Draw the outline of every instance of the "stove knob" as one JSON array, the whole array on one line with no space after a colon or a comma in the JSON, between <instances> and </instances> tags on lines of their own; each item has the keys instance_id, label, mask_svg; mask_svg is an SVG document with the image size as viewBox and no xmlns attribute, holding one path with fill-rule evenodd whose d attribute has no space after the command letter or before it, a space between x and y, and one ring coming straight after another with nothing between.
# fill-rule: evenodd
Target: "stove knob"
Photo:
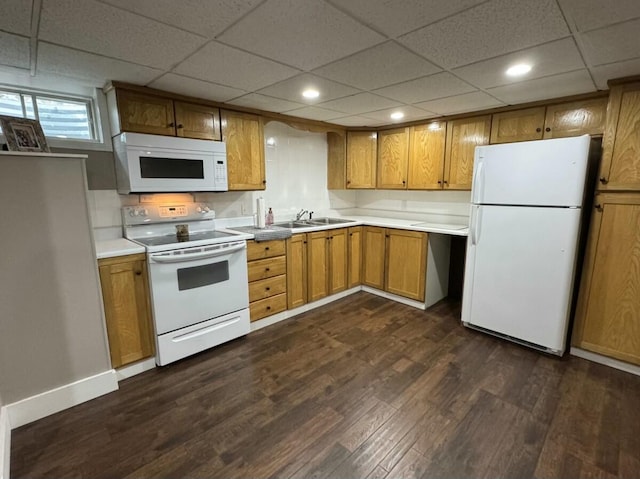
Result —
<instances>
[{"instance_id":1,"label":"stove knob","mask_svg":"<svg viewBox=\"0 0 640 479\"><path fill-rule=\"evenodd\" d=\"M141 216L145 216L145 218L148 214L148 210L145 208L143 208L140 213Z\"/></svg>"},{"instance_id":2,"label":"stove knob","mask_svg":"<svg viewBox=\"0 0 640 479\"><path fill-rule=\"evenodd\" d=\"M134 209L133 212L133 216L137 216L139 215L139 211L138 209Z\"/></svg>"},{"instance_id":3,"label":"stove knob","mask_svg":"<svg viewBox=\"0 0 640 479\"><path fill-rule=\"evenodd\" d=\"M129 214L132 218L135 214L134 210L129 210Z\"/></svg>"},{"instance_id":4,"label":"stove knob","mask_svg":"<svg viewBox=\"0 0 640 479\"><path fill-rule=\"evenodd\" d=\"M196 210L198 213L202 213L202 209L199 205L196 209Z\"/></svg>"},{"instance_id":5,"label":"stove knob","mask_svg":"<svg viewBox=\"0 0 640 479\"><path fill-rule=\"evenodd\" d=\"M206 213L210 212L210 208L207 206L205 206L204 211Z\"/></svg>"}]
</instances>

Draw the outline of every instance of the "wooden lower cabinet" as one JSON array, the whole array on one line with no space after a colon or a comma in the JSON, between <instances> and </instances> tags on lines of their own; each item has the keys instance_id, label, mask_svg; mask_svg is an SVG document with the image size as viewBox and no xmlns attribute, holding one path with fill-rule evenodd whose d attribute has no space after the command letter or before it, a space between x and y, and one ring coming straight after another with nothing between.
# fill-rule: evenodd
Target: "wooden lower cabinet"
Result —
<instances>
[{"instance_id":1,"label":"wooden lower cabinet","mask_svg":"<svg viewBox=\"0 0 640 479\"><path fill-rule=\"evenodd\" d=\"M387 229L386 239L385 276L385 291L419 301L425 301L426 265L427 241L427 234L419 232L393 229Z\"/></svg>"},{"instance_id":2,"label":"wooden lower cabinet","mask_svg":"<svg viewBox=\"0 0 640 479\"><path fill-rule=\"evenodd\" d=\"M348 273L348 263L347 259L348 251L348 228L339 228L330 230L315 232L307 234L307 265L308 301L312 302L347 289Z\"/></svg>"},{"instance_id":3,"label":"wooden lower cabinet","mask_svg":"<svg viewBox=\"0 0 640 479\"><path fill-rule=\"evenodd\" d=\"M250 321L255 321L283 311L287 309L287 272L286 245L285 240L278 240L259 242L253 241L247 241L247 248L250 312Z\"/></svg>"},{"instance_id":4,"label":"wooden lower cabinet","mask_svg":"<svg viewBox=\"0 0 640 479\"><path fill-rule=\"evenodd\" d=\"M291 309L307 304L307 234L296 234L286 240L287 287L287 308Z\"/></svg>"},{"instance_id":5,"label":"wooden lower cabinet","mask_svg":"<svg viewBox=\"0 0 640 479\"><path fill-rule=\"evenodd\" d=\"M572 343L577 347L617 359L640 365L640 193L607 193L598 195L595 200L596 208L592 222L582 278L580 295Z\"/></svg>"},{"instance_id":6,"label":"wooden lower cabinet","mask_svg":"<svg viewBox=\"0 0 640 479\"><path fill-rule=\"evenodd\" d=\"M147 269L145 254L137 254L99 260L99 270L112 367L117 368L154 355L154 335L150 309Z\"/></svg>"},{"instance_id":7,"label":"wooden lower cabinet","mask_svg":"<svg viewBox=\"0 0 640 479\"><path fill-rule=\"evenodd\" d=\"M348 288L352 288L362 284L362 253L363 231L363 227L361 226L348 228L348 265L347 284Z\"/></svg>"},{"instance_id":8,"label":"wooden lower cabinet","mask_svg":"<svg viewBox=\"0 0 640 479\"><path fill-rule=\"evenodd\" d=\"M419 301L425 301L426 272L427 234L413 231L365 226L363 232L363 284L378 289Z\"/></svg>"}]
</instances>

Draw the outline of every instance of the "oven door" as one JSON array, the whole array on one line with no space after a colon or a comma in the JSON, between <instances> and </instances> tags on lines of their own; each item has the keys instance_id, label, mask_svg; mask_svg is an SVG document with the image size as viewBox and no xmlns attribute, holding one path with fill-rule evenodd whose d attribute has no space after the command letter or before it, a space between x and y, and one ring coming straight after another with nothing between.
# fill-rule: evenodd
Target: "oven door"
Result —
<instances>
[{"instance_id":1,"label":"oven door","mask_svg":"<svg viewBox=\"0 0 640 479\"><path fill-rule=\"evenodd\" d=\"M152 306L157 335L159 335L221 316L248 307L248 285L245 241L236 241L207 246L182 249L148 254Z\"/></svg>"}]
</instances>

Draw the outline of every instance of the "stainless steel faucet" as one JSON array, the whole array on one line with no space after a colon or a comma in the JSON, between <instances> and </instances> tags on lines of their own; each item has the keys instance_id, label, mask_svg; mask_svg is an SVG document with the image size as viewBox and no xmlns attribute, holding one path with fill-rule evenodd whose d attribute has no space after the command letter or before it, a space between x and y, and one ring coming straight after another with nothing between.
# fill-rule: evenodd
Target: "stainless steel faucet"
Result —
<instances>
[{"instance_id":1,"label":"stainless steel faucet","mask_svg":"<svg viewBox=\"0 0 640 479\"><path fill-rule=\"evenodd\" d=\"M308 210L302 209L296 215L296 221L300 221L304 215L309 213Z\"/></svg>"}]
</instances>

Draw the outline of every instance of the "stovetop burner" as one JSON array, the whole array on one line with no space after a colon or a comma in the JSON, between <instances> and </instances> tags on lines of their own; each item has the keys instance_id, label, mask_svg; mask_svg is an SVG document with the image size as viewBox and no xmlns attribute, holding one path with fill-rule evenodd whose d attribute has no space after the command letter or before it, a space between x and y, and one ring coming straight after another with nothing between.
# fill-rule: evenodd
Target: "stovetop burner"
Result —
<instances>
[{"instance_id":1,"label":"stovetop burner","mask_svg":"<svg viewBox=\"0 0 640 479\"><path fill-rule=\"evenodd\" d=\"M210 240L238 236L233 234L214 230L206 231L190 233L188 236L180 236L173 234L140 238L135 238L136 241L147 246L160 246L178 243L186 243L205 240Z\"/></svg>"}]
</instances>

